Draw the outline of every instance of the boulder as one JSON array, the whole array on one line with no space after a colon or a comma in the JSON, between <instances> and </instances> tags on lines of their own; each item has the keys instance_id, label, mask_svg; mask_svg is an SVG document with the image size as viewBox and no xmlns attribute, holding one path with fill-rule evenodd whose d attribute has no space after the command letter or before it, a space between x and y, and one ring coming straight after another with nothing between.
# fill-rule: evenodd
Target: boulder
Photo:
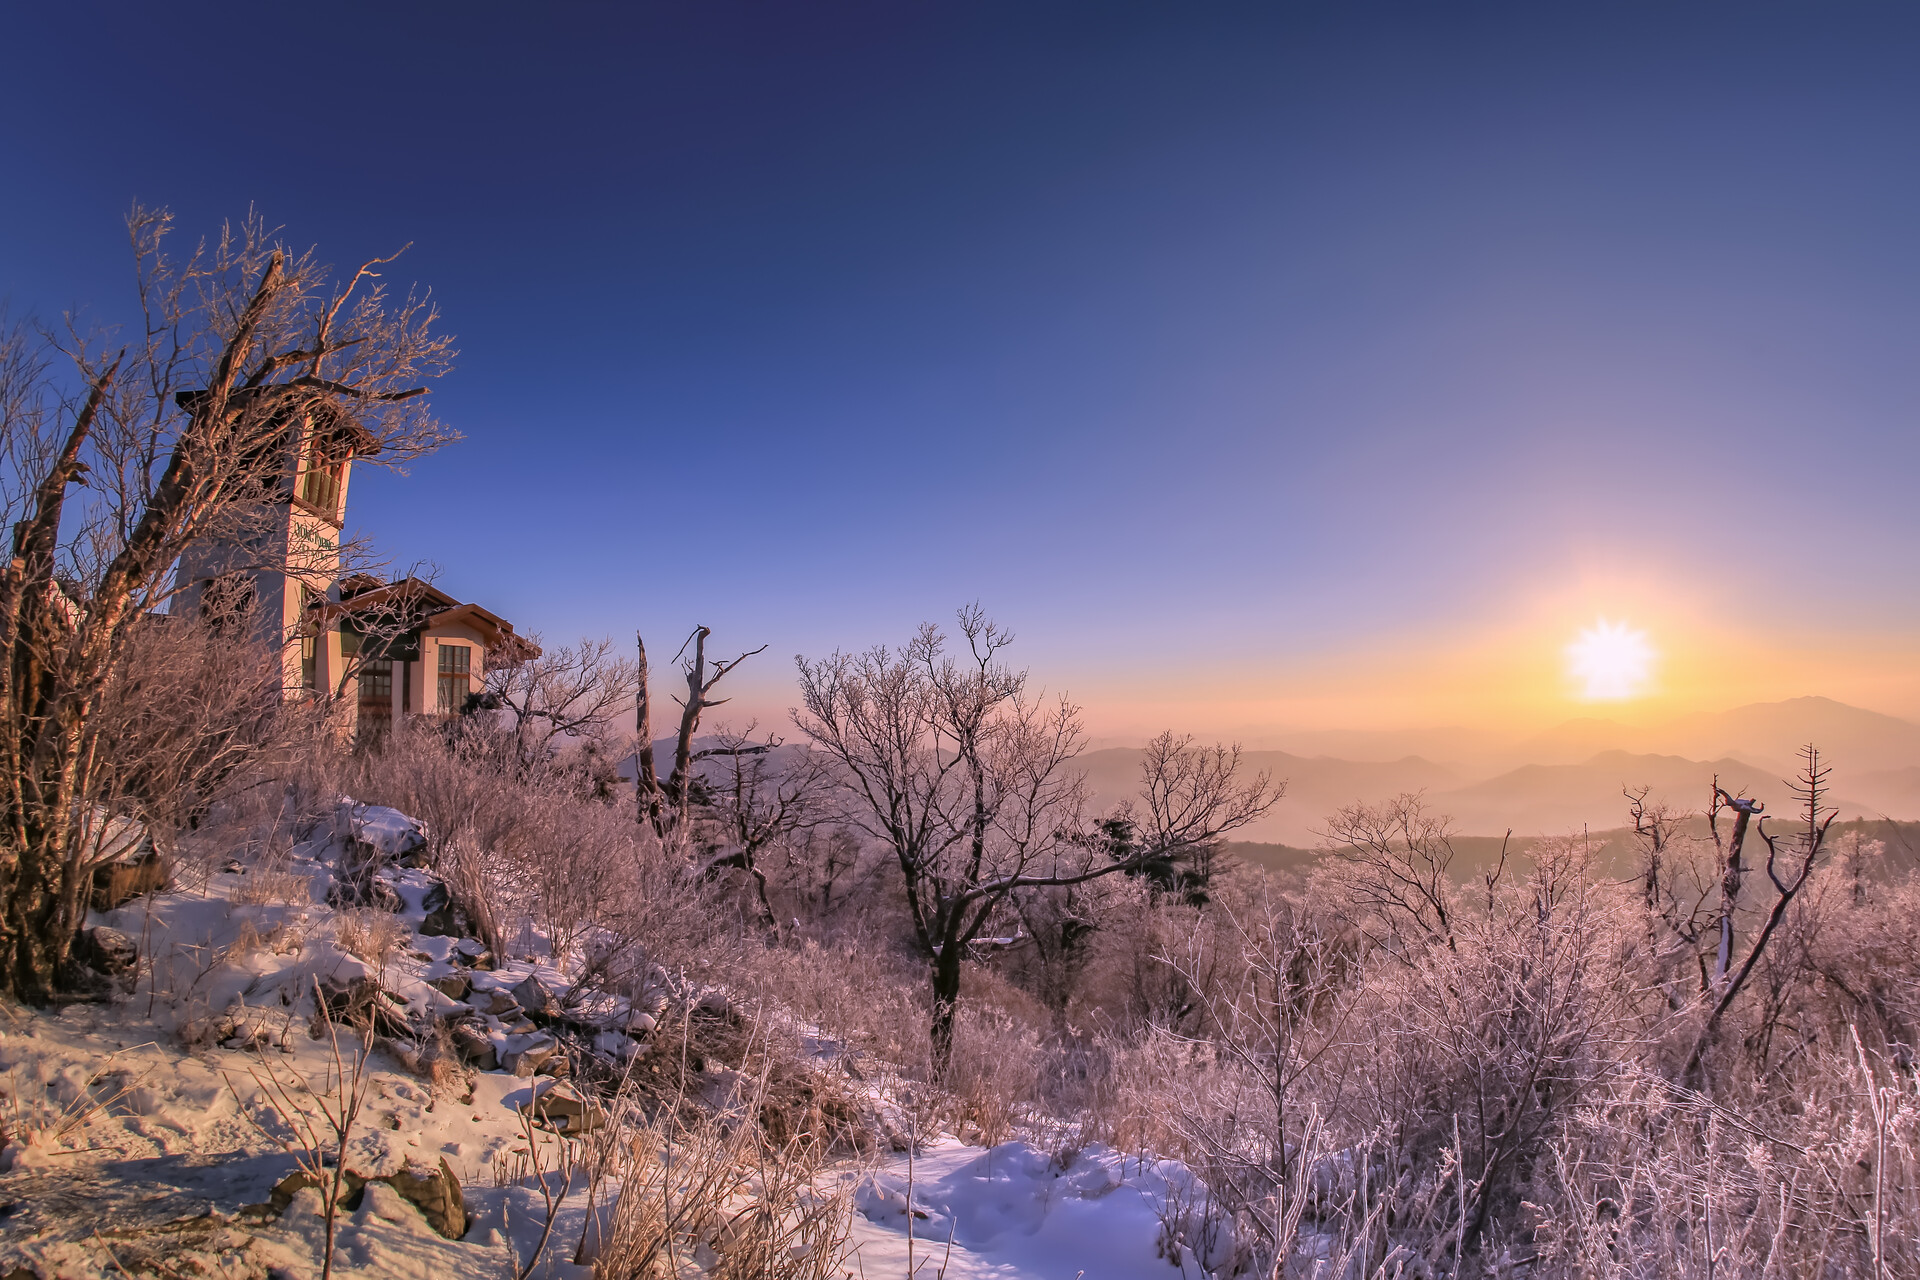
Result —
<instances>
[{"instance_id":1,"label":"boulder","mask_svg":"<svg viewBox=\"0 0 1920 1280\"><path fill-rule=\"evenodd\" d=\"M554 1012L554 999L536 975L530 975L511 990L513 998L523 1010L534 1016L548 1016Z\"/></svg>"},{"instance_id":2,"label":"boulder","mask_svg":"<svg viewBox=\"0 0 1920 1280\"><path fill-rule=\"evenodd\" d=\"M426 827L419 821L395 809L374 805L354 805L349 812L349 826L352 843L366 846L369 851L385 860L403 864L415 862L424 854L429 842Z\"/></svg>"},{"instance_id":3,"label":"boulder","mask_svg":"<svg viewBox=\"0 0 1920 1280\"><path fill-rule=\"evenodd\" d=\"M534 1119L543 1126L566 1136L580 1136L597 1130L607 1125L606 1113L596 1105L586 1100L570 1086L557 1083L538 1094L531 1104Z\"/></svg>"},{"instance_id":4,"label":"boulder","mask_svg":"<svg viewBox=\"0 0 1920 1280\"><path fill-rule=\"evenodd\" d=\"M466 972L457 971L427 980L429 985L452 1000L466 1001L472 990L472 979Z\"/></svg>"},{"instance_id":5,"label":"boulder","mask_svg":"<svg viewBox=\"0 0 1920 1280\"><path fill-rule=\"evenodd\" d=\"M460 937L455 945L452 958L455 962L474 969L491 971L494 967L494 961L491 953L484 944L470 937Z\"/></svg>"},{"instance_id":6,"label":"boulder","mask_svg":"<svg viewBox=\"0 0 1920 1280\"><path fill-rule=\"evenodd\" d=\"M558 1043L553 1037L541 1032L525 1035L510 1035L498 1042L497 1047L500 1068L518 1077L527 1078L533 1076L539 1067L558 1051Z\"/></svg>"},{"instance_id":7,"label":"boulder","mask_svg":"<svg viewBox=\"0 0 1920 1280\"><path fill-rule=\"evenodd\" d=\"M332 1170L327 1170L324 1178L317 1178L306 1170L296 1170L276 1184L269 1195L268 1206L274 1214L283 1213L300 1191L311 1188L321 1192L324 1201L324 1188L332 1183ZM363 1177L348 1170L344 1173L338 1204L347 1204L360 1194L366 1182Z\"/></svg>"},{"instance_id":8,"label":"boulder","mask_svg":"<svg viewBox=\"0 0 1920 1280\"><path fill-rule=\"evenodd\" d=\"M138 964L138 947L132 938L120 931L103 925L82 931L75 952L77 958L90 969L108 978L119 978L134 974Z\"/></svg>"},{"instance_id":9,"label":"boulder","mask_svg":"<svg viewBox=\"0 0 1920 1280\"><path fill-rule=\"evenodd\" d=\"M418 1209L436 1233L449 1240L458 1240L466 1234L468 1223L461 1186L444 1155L437 1171L426 1171L408 1167L384 1179L401 1197Z\"/></svg>"},{"instance_id":10,"label":"boulder","mask_svg":"<svg viewBox=\"0 0 1920 1280\"><path fill-rule=\"evenodd\" d=\"M389 1186L401 1199L418 1210L429 1226L444 1238L458 1240L466 1233L468 1222L461 1186L444 1156L437 1171L409 1168L371 1180L349 1170L344 1173L338 1204L352 1208L369 1185L379 1183ZM300 1191L311 1188L322 1192L333 1181L330 1169L320 1178L305 1170L297 1170L281 1180L271 1191L267 1207L275 1214L284 1213Z\"/></svg>"},{"instance_id":11,"label":"boulder","mask_svg":"<svg viewBox=\"0 0 1920 1280\"><path fill-rule=\"evenodd\" d=\"M421 899L421 910L429 916L446 908L451 905L451 895L445 884L438 880L431 880Z\"/></svg>"},{"instance_id":12,"label":"boulder","mask_svg":"<svg viewBox=\"0 0 1920 1280\"><path fill-rule=\"evenodd\" d=\"M450 1025L449 1032L456 1051L464 1062L480 1071L494 1071L499 1067L496 1045L483 1029L470 1022L457 1022Z\"/></svg>"},{"instance_id":13,"label":"boulder","mask_svg":"<svg viewBox=\"0 0 1920 1280\"><path fill-rule=\"evenodd\" d=\"M347 978L332 976L322 978L319 983L319 993L328 1013L335 1021L358 1022L372 1017L379 1008L378 997L381 991L379 983L368 974Z\"/></svg>"},{"instance_id":14,"label":"boulder","mask_svg":"<svg viewBox=\"0 0 1920 1280\"><path fill-rule=\"evenodd\" d=\"M471 926L464 912L455 902L449 889L442 881L433 880L420 900L424 916L418 931L422 936L467 939ZM475 943L476 955L485 955L485 948ZM465 956L457 954L456 958L465 960Z\"/></svg>"}]
</instances>

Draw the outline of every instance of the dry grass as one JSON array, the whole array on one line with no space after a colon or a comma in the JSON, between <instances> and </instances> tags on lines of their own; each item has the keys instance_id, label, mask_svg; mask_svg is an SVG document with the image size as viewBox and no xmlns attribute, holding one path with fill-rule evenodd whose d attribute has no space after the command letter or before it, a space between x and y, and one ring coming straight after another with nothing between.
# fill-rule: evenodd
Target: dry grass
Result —
<instances>
[{"instance_id":1,"label":"dry grass","mask_svg":"<svg viewBox=\"0 0 1920 1280\"><path fill-rule=\"evenodd\" d=\"M761 1125L738 1122L773 1105L764 1076L741 1091L731 1105L701 1112L691 1124L661 1125L636 1095L624 1094L613 1101L614 1124L589 1158L594 1188L616 1181L621 1189L593 1215L575 1258L592 1264L598 1277L672 1277L697 1256L705 1264L703 1274L721 1280L839 1280L851 1221L851 1179L828 1177L829 1146L804 1133L777 1140Z\"/></svg>"},{"instance_id":2,"label":"dry grass","mask_svg":"<svg viewBox=\"0 0 1920 1280\"><path fill-rule=\"evenodd\" d=\"M391 913L375 909L342 911L338 919L337 940L342 948L366 963L377 972L385 968L399 950L412 936L412 929L405 921Z\"/></svg>"}]
</instances>

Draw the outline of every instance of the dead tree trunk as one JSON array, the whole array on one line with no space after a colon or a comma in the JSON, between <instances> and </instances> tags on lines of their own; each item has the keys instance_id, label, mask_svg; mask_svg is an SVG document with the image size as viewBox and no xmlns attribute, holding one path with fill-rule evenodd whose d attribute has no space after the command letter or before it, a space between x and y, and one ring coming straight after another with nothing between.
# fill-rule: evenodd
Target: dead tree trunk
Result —
<instances>
[{"instance_id":1,"label":"dead tree trunk","mask_svg":"<svg viewBox=\"0 0 1920 1280\"><path fill-rule=\"evenodd\" d=\"M729 660L715 661L709 666L703 647L711 629L698 625L681 651L682 671L688 687L687 697L679 700L682 710L676 743L673 768L663 788L658 779L651 739L650 698L647 689L648 670L643 641L639 643L639 693L637 705L637 729L640 739L637 771L639 818L649 823L663 840L684 824L693 795L693 764L698 756L692 746L704 711L725 704L727 699L713 699L710 694L724 676L748 658L764 651L765 645ZM686 657L687 644L693 647L692 657Z\"/></svg>"},{"instance_id":2,"label":"dead tree trunk","mask_svg":"<svg viewBox=\"0 0 1920 1280\"><path fill-rule=\"evenodd\" d=\"M1714 976L1716 989L1725 983L1731 967L1735 940L1735 913L1738 908L1745 872L1742 860L1743 846L1751 819L1765 811L1760 801L1734 796L1719 787L1715 779L1713 804L1708 814L1716 843L1718 839L1717 815L1721 808L1732 808L1736 814L1731 835L1723 850L1719 939Z\"/></svg>"},{"instance_id":3,"label":"dead tree trunk","mask_svg":"<svg viewBox=\"0 0 1920 1280\"><path fill-rule=\"evenodd\" d=\"M636 726L637 744L636 777L637 821L654 829L656 835L664 836L662 792L658 776L652 739L649 669L643 636L636 631L637 662Z\"/></svg>"}]
</instances>

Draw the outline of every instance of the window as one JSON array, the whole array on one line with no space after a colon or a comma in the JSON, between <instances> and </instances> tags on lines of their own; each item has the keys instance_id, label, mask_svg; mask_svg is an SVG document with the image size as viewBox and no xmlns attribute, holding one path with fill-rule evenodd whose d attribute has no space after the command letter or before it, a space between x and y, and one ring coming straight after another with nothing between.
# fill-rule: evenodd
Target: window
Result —
<instances>
[{"instance_id":1,"label":"window","mask_svg":"<svg viewBox=\"0 0 1920 1280\"><path fill-rule=\"evenodd\" d=\"M329 439L316 431L311 438L300 482L299 495L302 501L330 519L338 520L340 516L340 502L346 467L346 458L334 456L340 449L338 441Z\"/></svg>"},{"instance_id":2,"label":"window","mask_svg":"<svg viewBox=\"0 0 1920 1280\"><path fill-rule=\"evenodd\" d=\"M390 659L370 659L363 662L358 673L358 691L359 723L363 731L389 723L392 718L392 703L395 663Z\"/></svg>"},{"instance_id":3,"label":"window","mask_svg":"<svg viewBox=\"0 0 1920 1280\"><path fill-rule=\"evenodd\" d=\"M437 710L443 713L459 712L471 691L470 647L444 644L438 645L438 695Z\"/></svg>"}]
</instances>

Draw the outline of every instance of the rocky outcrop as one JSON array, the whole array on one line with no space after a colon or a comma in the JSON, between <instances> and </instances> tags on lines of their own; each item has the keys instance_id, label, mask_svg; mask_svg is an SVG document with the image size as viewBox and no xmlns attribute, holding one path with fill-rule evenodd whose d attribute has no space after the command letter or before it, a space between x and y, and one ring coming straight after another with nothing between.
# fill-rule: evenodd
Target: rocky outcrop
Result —
<instances>
[{"instance_id":1,"label":"rocky outcrop","mask_svg":"<svg viewBox=\"0 0 1920 1280\"><path fill-rule=\"evenodd\" d=\"M441 1157L438 1170L423 1170L412 1167L371 1179L347 1169L341 1177L340 1206L349 1209L355 1208L369 1183L384 1183L419 1211L436 1233L450 1240L462 1239L470 1225L460 1183L445 1157ZM321 1178L306 1170L297 1170L276 1184L269 1196L268 1207L273 1214L284 1213L301 1190L312 1188L325 1193L325 1188L334 1181L330 1170Z\"/></svg>"},{"instance_id":2,"label":"rocky outcrop","mask_svg":"<svg viewBox=\"0 0 1920 1280\"><path fill-rule=\"evenodd\" d=\"M537 1031L529 1034L505 1036L497 1045L499 1068L519 1077L532 1077L543 1063L558 1053L559 1043L553 1036Z\"/></svg>"},{"instance_id":3,"label":"rocky outcrop","mask_svg":"<svg viewBox=\"0 0 1920 1280\"><path fill-rule=\"evenodd\" d=\"M511 990L511 995L520 1008L530 1015L537 1017L551 1016L555 1011L555 1002L552 995L539 980L538 975L530 975Z\"/></svg>"}]
</instances>

